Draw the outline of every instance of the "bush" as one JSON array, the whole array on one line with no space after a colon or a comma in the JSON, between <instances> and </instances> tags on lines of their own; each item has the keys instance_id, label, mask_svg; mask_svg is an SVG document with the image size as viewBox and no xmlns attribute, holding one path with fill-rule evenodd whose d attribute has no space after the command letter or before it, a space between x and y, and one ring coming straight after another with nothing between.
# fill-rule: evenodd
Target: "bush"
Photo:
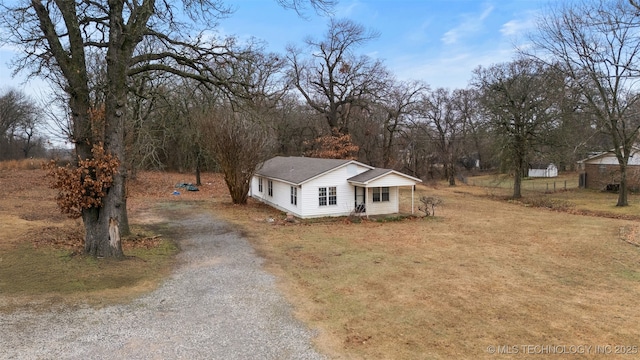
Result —
<instances>
[{"instance_id":1,"label":"bush","mask_svg":"<svg viewBox=\"0 0 640 360\"><path fill-rule=\"evenodd\" d=\"M425 212L425 216L435 216L435 208L443 203L442 199L436 196L422 196L419 201L423 204L419 206L419 210Z\"/></svg>"}]
</instances>

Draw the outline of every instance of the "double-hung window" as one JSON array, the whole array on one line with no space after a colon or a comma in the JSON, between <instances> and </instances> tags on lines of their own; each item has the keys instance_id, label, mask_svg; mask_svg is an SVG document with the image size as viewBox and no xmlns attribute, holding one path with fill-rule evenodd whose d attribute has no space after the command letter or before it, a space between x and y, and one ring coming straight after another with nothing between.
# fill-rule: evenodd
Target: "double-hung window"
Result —
<instances>
[{"instance_id":1,"label":"double-hung window","mask_svg":"<svg viewBox=\"0 0 640 360\"><path fill-rule=\"evenodd\" d=\"M337 188L335 187L320 187L319 190L319 206L336 205L337 205Z\"/></svg>"},{"instance_id":2,"label":"double-hung window","mask_svg":"<svg viewBox=\"0 0 640 360\"><path fill-rule=\"evenodd\" d=\"M298 206L297 205L297 187L293 186L291 186L291 199L290 197L291 204Z\"/></svg>"},{"instance_id":3,"label":"double-hung window","mask_svg":"<svg viewBox=\"0 0 640 360\"><path fill-rule=\"evenodd\" d=\"M337 203L337 191L336 187L329 187L329 194L328 198L329 205L336 205Z\"/></svg>"},{"instance_id":4,"label":"double-hung window","mask_svg":"<svg viewBox=\"0 0 640 360\"><path fill-rule=\"evenodd\" d=\"M268 180L268 194L269 196L273 196L273 184L272 180Z\"/></svg>"},{"instance_id":5,"label":"double-hung window","mask_svg":"<svg viewBox=\"0 0 640 360\"><path fill-rule=\"evenodd\" d=\"M327 204L327 189L326 187L322 187L320 188L319 189L319 206L326 206Z\"/></svg>"},{"instance_id":6,"label":"double-hung window","mask_svg":"<svg viewBox=\"0 0 640 360\"><path fill-rule=\"evenodd\" d=\"M263 192L263 178L259 177L258 180L258 190L259 192Z\"/></svg>"},{"instance_id":7,"label":"double-hung window","mask_svg":"<svg viewBox=\"0 0 640 360\"><path fill-rule=\"evenodd\" d=\"M389 192L389 187L375 187L377 188L372 188L373 196L373 202L383 202L390 201Z\"/></svg>"}]
</instances>

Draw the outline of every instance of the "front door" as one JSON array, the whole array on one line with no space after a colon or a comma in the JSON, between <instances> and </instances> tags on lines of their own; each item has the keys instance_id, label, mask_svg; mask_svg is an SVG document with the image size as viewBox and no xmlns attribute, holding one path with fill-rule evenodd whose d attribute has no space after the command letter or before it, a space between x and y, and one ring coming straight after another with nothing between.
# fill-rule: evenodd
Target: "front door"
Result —
<instances>
[{"instance_id":1,"label":"front door","mask_svg":"<svg viewBox=\"0 0 640 360\"><path fill-rule=\"evenodd\" d=\"M366 188L362 187L358 187L356 186L354 187L355 193L355 201L354 208L356 213L364 213L366 210L366 206L365 202L366 196Z\"/></svg>"}]
</instances>

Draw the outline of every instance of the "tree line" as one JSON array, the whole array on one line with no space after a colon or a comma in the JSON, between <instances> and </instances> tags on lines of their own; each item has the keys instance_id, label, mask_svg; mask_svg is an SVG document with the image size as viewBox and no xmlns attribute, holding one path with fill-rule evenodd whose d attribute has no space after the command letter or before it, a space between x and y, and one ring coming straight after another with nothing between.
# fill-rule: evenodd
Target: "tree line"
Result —
<instances>
[{"instance_id":1,"label":"tree line","mask_svg":"<svg viewBox=\"0 0 640 360\"><path fill-rule=\"evenodd\" d=\"M47 140L40 132L41 124L41 119L37 104L24 93L13 89L9 89L0 94L0 161L34 157L43 157L46 153Z\"/></svg>"},{"instance_id":2,"label":"tree line","mask_svg":"<svg viewBox=\"0 0 640 360\"><path fill-rule=\"evenodd\" d=\"M202 170L222 170L235 203L245 203L250 177L262 161L276 154L355 158L375 166L397 169L426 180L444 178L453 186L465 173L496 168L515 177L513 197L521 197L520 182L531 164L552 162L568 170L591 151L614 149L620 163L621 189L617 205L627 205L625 171L639 128L637 93L640 9L634 0L596 0L579 4L560 4L539 18L537 30L530 34L530 47L520 50L517 57L507 62L477 67L466 89L433 88L419 80L400 80L380 61L359 53L360 47L380 35L348 19L330 18L324 35L287 48L284 54L268 53L261 42L242 43L233 38L212 38L207 31L218 18L232 15L225 2L210 0L185 1L179 15L175 6L162 6L151 0L31 2L3 6L2 22L5 41L26 50L15 62L16 69L47 79L59 89L59 100L65 116L50 115L73 144L79 159L92 159L97 152L117 158L118 168L99 202L86 202L79 207L87 235L85 249L91 255L122 257L122 248L107 241L109 224L117 223L121 233L127 233L125 180L141 169L168 169L195 172L198 182ZM282 0L278 3L295 11L327 11L334 3L321 0Z\"/></svg>"}]
</instances>

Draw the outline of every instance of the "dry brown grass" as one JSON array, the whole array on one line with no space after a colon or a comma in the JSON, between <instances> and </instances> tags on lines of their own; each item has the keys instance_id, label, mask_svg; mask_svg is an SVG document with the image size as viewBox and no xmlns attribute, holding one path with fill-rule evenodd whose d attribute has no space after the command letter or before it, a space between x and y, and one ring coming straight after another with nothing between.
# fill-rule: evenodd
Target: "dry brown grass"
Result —
<instances>
[{"instance_id":1,"label":"dry brown grass","mask_svg":"<svg viewBox=\"0 0 640 360\"><path fill-rule=\"evenodd\" d=\"M45 159L35 159L32 158L28 159L0 161L0 171L7 170L34 170L41 169L43 165L46 161Z\"/></svg>"},{"instance_id":2,"label":"dry brown grass","mask_svg":"<svg viewBox=\"0 0 640 360\"><path fill-rule=\"evenodd\" d=\"M478 189L464 186L443 188L420 187L420 193L440 196L445 202L433 218L382 223L368 220L356 225L343 220L271 225L263 220L269 217L281 218L283 214L257 204L241 209L229 206L213 206L216 213L248 229L257 248L269 261L269 268L282 279L283 287L297 307L299 316L312 326L321 329L318 346L336 358L433 359L479 359L497 357L487 351L489 346L517 346L521 352L524 345L590 345L594 347L584 358L602 358L595 351L595 346L611 344L640 346L640 314L635 308L640 293L640 248L622 240L621 229L637 233L636 222L608 218L576 215L526 206L472 193Z\"/></svg>"},{"instance_id":3,"label":"dry brown grass","mask_svg":"<svg viewBox=\"0 0 640 360\"><path fill-rule=\"evenodd\" d=\"M458 191L491 198L502 201L507 200L527 206L540 207L577 214L633 220L640 220L640 193L630 193L628 199L630 206L622 207L616 207L618 194L588 189L578 189L578 173L565 173L557 178L544 178L528 179L523 182L522 200L508 200L512 194L512 180L504 175L488 175L469 178L467 183L475 185L461 187ZM566 181L567 186L565 191L564 185ZM554 192L554 181L556 184Z\"/></svg>"},{"instance_id":4,"label":"dry brown grass","mask_svg":"<svg viewBox=\"0 0 640 360\"><path fill-rule=\"evenodd\" d=\"M550 178L523 178L521 188L523 194L534 193L541 193L577 189L579 185L579 174L574 172L562 172L558 177ZM466 180L466 184L471 186L482 187L486 191L502 194L511 195L513 187L513 177L503 174L492 174L490 175L484 175L469 177Z\"/></svg>"},{"instance_id":5,"label":"dry brown grass","mask_svg":"<svg viewBox=\"0 0 640 360\"><path fill-rule=\"evenodd\" d=\"M164 219L156 216L150 211L159 201L196 201L212 196L207 184L198 193L190 192L178 196L172 195L175 183L190 180L190 175L155 173L143 173L130 183L128 207L133 234L122 241L127 260L118 262L82 256L83 227L80 220L67 218L59 212L54 201L55 192L47 187L44 172L39 166L32 168L22 162L1 162L0 170L0 310L9 311L14 308L26 306L44 308L61 303L73 304L82 302L100 305L127 300L153 289L171 270L176 247L171 240L163 236L165 232Z\"/></svg>"},{"instance_id":6,"label":"dry brown grass","mask_svg":"<svg viewBox=\"0 0 640 360\"><path fill-rule=\"evenodd\" d=\"M194 181L191 175L142 173L131 183L129 204L133 221L143 225L158 221L148 215L153 203L167 201L196 201L216 215L242 227L250 237L256 248L268 261L268 269L278 276L282 288L294 304L299 317L319 330L318 348L336 358L426 359L545 358L540 356L489 354L488 346L515 346L522 352L525 345L592 345L591 352L574 358L603 358L595 352L595 346L614 345L640 346L640 313L636 308L640 294L640 231L637 221L585 215L578 210L591 208L611 215L610 207L599 208L597 204L608 203L608 194L573 191L555 194L576 214L535 207L523 202L508 202L503 195L489 193L485 188L466 186L419 187L419 194L440 196L445 202L436 212L437 217L389 222L365 221L356 224L344 219L324 219L287 224L282 213L251 200L248 206L232 206L220 176L206 174L201 192L171 196L175 183ZM0 216L11 220L13 226L0 229L11 235L0 240L0 253L22 246L18 234L35 226L56 226L57 221L38 215L56 208L45 201L48 197L19 180L26 175L0 171L0 182L13 184L10 190L3 185ZM29 199L42 202L31 209ZM636 209L637 201L634 197L630 209ZM81 297L83 292L71 292Z\"/></svg>"}]
</instances>

